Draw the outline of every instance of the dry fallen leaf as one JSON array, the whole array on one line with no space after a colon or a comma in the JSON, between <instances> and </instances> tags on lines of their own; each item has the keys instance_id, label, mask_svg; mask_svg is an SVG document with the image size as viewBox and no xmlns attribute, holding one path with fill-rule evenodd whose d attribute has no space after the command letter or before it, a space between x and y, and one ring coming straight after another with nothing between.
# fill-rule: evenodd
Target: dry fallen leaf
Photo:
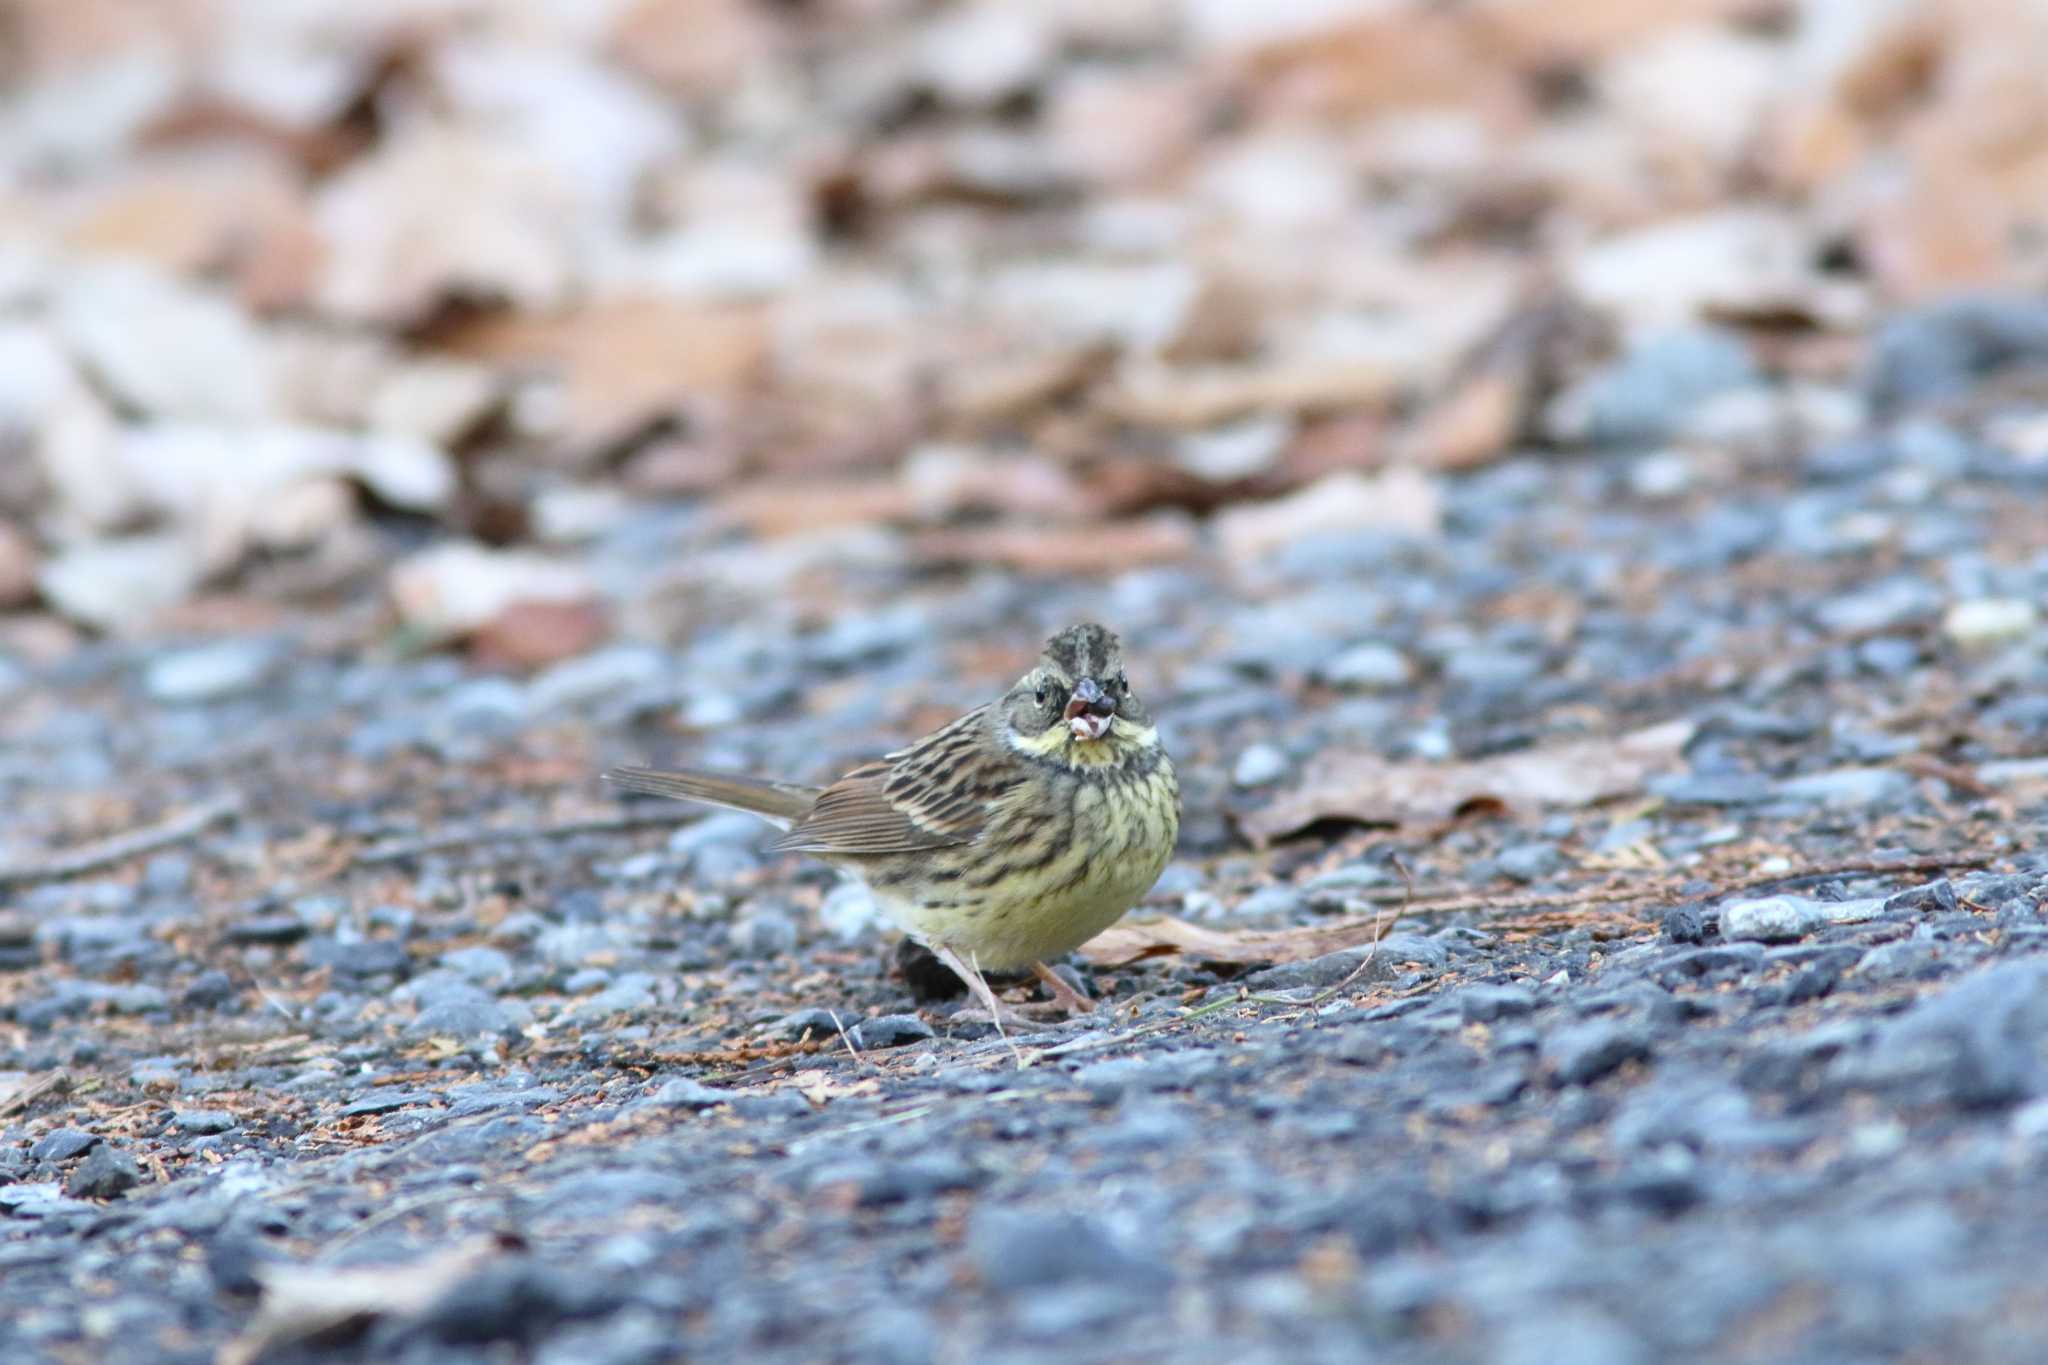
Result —
<instances>
[{"instance_id":1,"label":"dry fallen leaf","mask_svg":"<svg viewBox=\"0 0 2048 1365\"><path fill-rule=\"evenodd\" d=\"M262 1288L262 1303L244 1334L221 1349L220 1365L251 1365L280 1347L363 1329L376 1318L412 1316L424 1311L444 1293L505 1249L497 1238L485 1237L467 1241L418 1261L404 1264L345 1268L287 1265L259 1267L255 1273Z\"/></svg>"},{"instance_id":2,"label":"dry fallen leaf","mask_svg":"<svg viewBox=\"0 0 2048 1365\"><path fill-rule=\"evenodd\" d=\"M1388 824L1447 818L1474 804L1495 803L1514 809L1585 805L1634 793L1649 777L1676 770L1696 727L1690 720L1676 720L1620 737L1577 740L1465 762L1448 763L1394 762L1361 750L1328 750L1311 761L1300 785L1242 818L1244 830L1261 842L1327 817Z\"/></svg>"},{"instance_id":3,"label":"dry fallen leaf","mask_svg":"<svg viewBox=\"0 0 2048 1365\"><path fill-rule=\"evenodd\" d=\"M1273 365L1213 365L1170 369L1153 365L1132 366L1104 396L1104 406L1113 415L1138 425L1185 429L1207 428L1253 412L1312 413L1382 405L1392 397L1397 379L1389 367L1375 359L1305 360Z\"/></svg>"},{"instance_id":4,"label":"dry fallen leaf","mask_svg":"<svg viewBox=\"0 0 2048 1365\"><path fill-rule=\"evenodd\" d=\"M812 1104L821 1107L835 1099L874 1096L881 1092L881 1082L871 1075L851 1082L835 1078L832 1073L822 1069L807 1069L795 1073L790 1079L790 1084Z\"/></svg>"},{"instance_id":5,"label":"dry fallen leaf","mask_svg":"<svg viewBox=\"0 0 2048 1365\"><path fill-rule=\"evenodd\" d=\"M1139 519L1077 527L1002 527L933 531L915 537L911 543L912 555L923 562L949 564L993 564L1032 573L1100 574L1186 559L1197 550L1197 537L1187 518L1169 513Z\"/></svg>"},{"instance_id":6,"label":"dry fallen leaf","mask_svg":"<svg viewBox=\"0 0 2048 1365\"><path fill-rule=\"evenodd\" d=\"M1240 564L1252 562L1307 537L1369 529L1383 529L1418 535L1434 535L1439 528L1442 496L1434 479L1415 469L1399 465L1373 477L1342 470L1286 497L1272 501L1229 508L1217 514L1213 523L1219 544L1228 558Z\"/></svg>"},{"instance_id":7,"label":"dry fallen leaf","mask_svg":"<svg viewBox=\"0 0 2048 1365\"><path fill-rule=\"evenodd\" d=\"M725 398L756 380L766 363L768 338L761 311L750 306L703 306L653 298L615 298L552 316L500 314L450 329L441 340L449 351L478 362L560 371L567 389L562 436L577 451L599 448L626 437L691 400Z\"/></svg>"},{"instance_id":8,"label":"dry fallen leaf","mask_svg":"<svg viewBox=\"0 0 2048 1365\"><path fill-rule=\"evenodd\" d=\"M1117 924L1083 946L1079 953L1092 964L1108 966L1169 954L1178 954L1208 962L1241 965L1285 963L1309 959L1384 939L1394 917L1374 914L1330 923L1278 930L1217 930L1172 917Z\"/></svg>"}]
</instances>

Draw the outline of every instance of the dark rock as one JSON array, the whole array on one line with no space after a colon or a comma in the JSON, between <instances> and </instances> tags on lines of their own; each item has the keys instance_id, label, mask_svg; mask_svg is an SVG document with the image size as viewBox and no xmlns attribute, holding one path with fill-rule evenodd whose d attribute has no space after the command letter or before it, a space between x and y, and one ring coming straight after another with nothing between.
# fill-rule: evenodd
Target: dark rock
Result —
<instances>
[{"instance_id":1,"label":"dark rock","mask_svg":"<svg viewBox=\"0 0 2048 1365\"><path fill-rule=\"evenodd\" d=\"M800 1094L786 1091L764 1094L734 1094L728 1102L733 1114L743 1119L770 1121L787 1120L809 1116L813 1111L808 1101Z\"/></svg>"},{"instance_id":2,"label":"dark rock","mask_svg":"<svg viewBox=\"0 0 2048 1365\"><path fill-rule=\"evenodd\" d=\"M413 983L414 997L421 1009L404 1030L410 1037L447 1036L469 1038L491 1035L506 1037L515 1036L523 1019L500 1000L470 983L454 978L439 979L432 974Z\"/></svg>"},{"instance_id":3,"label":"dark rock","mask_svg":"<svg viewBox=\"0 0 2048 1365\"><path fill-rule=\"evenodd\" d=\"M227 934L229 941L242 944L286 944L293 943L308 936L309 928L297 915L287 912L266 912L243 917L228 925Z\"/></svg>"},{"instance_id":4,"label":"dark rock","mask_svg":"<svg viewBox=\"0 0 2048 1365\"><path fill-rule=\"evenodd\" d=\"M1711 976L1744 974L1758 969L1763 963L1765 950L1760 943L1728 943L1678 951L1666 957L1657 970L1658 978L1667 984Z\"/></svg>"},{"instance_id":5,"label":"dark rock","mask_svg":"<svg viewBox=\"0 0 2048 1365\"><path fill-rule=\"evenodd\" d=\"M922 1004L952 999L967 994L965 982L927 948L906 937L898 941L893 960L894 970L910 989L913 999Z\"/></svg>"},{"instance_id":6,"label":"dark rock","mask_svg":"<svg viewBox=\"0 0 2048 1365\"><path fill-rule=\"evenodd\" d=\"M171 1125L178 1132L195 1136L226 1133L236 1128L240 1123L231 1113L219 1110L173 1110Z\"/></svg>"},{"instance_id":7,"label":"dark rock","mask_svg":"<svg viewBox=\"0 0 2048 1365\"><path fill-rule=\"evenodd\" d=\"M980 1281L990 1289L1002 1293L1039 1290L1074 1282L1086 1282L1138 1293L1163 1291L1171 1285L1174 1276L1163 1263L1125 1247L1091 1220L1064 1214L1000 1208L978 1209L968 1225L967 1256Z\"/></svg>"},{"instance_id":8,"label":"dark rock","mask_svg":"<svg viewBox=\"0 0 2048 1365\"><path fill-rule=\"evenodd\" d=\"M224 972L216 969L203 972L184 988L178 997L180 1006L191 1010L215 1009L233 999L239 994L231 978Z\"/></svg>"},{"instance_id":9,"label":"dark rock","mask_svg":"<svg viewBox=\"0 0 2048 1365\"><path fill-rule=\"evenodd\" d=\"M1662 924L1663 933L1675 943L1694 944L1704 941L1717 922L1711 919L1704 907L1696 903L1677 906L1665 914Z\"/></svg>"},{"instance_id":10,"label":"dark rock","mask_svg":"<svg viewBox=\"0 0 2048 1365\"><path fill-rule=\"evenodd\" d=\"M344 977L363 978L386 974L404 975L411 967L411 958L403 943L385 939L339 942L329 938L307 943L300 951L309 966L327 968Z\"/></svg>"},{"instance_id":11,"label":"dark rock","mask_svg":"<svg viewBox=\"0 0 2048 1365\"><path fill-rule=\"evenodd\" d=\"M860 1022L849 1030L849 1037L857 1048L892 1048L932 1039L936 1036L933 1028L915 1015L900 1014L882 1016Z\"/></svg>"},{"instance_id":12,"label":"dark rock","mask_svg":"<svg viewBox=\"0 0 2048 1365\"><path fill-rule=\"evenodd\" d=\"M418 1105L441 1104L444 1096L434 1092L401 1090L394 1088L386 1088L372 1093L347 1105L340 1111L342 1117L356 1117L385 1114Z\"/></svg>"},{"instance_id":13,"label":"dark rock","mask_svg":"<svg viewBox=\"0 0 2048 1365\"><path fill-rule=\"evenodd\" d=\"M1457 996L1461 1019L1466 1023L1493 1023L1502 1019L1518 1017L1532 1013L1537 1005L1534 993L1524 987L1478 984L1461 990Z\"/></svg>"},{"instance_id":14,"label":"dark rock","mask_svg":"<svg viewBox=\"0 0 2048 1365\"><path fill-rule=\"evenodd\" d=\"M109 1199L121 1195L141 1182L141 1170L135 1159L127 1153L110 1145L102 1144L93 1149L73 1170L64 1185L64 1194L77 1199Z\"/></svg>"},{"instance_id":15,"label":"dark rock","mask_svg":"<svg viewBox=\"0 0 2048 1365\"><path fill-rule=\"evenodd\" d=\"M1651 1053L1650 1031L1639 1022L1598 1020L1559 1029L1547 1041L1543 1050L1545 1058L1561 1083L1584 1085L1600 1080L1627 1063L1647 1059Z\"/></svg>"},{"instance_id":16,"label":"dark rock","mask_svg":"<svg viewBox=\"0 0 2048 1365\"><path fill-rule=\"evenodd\" d=\"M819 1007L796 1010L777 1021L770 1028L772 1036L797 1042L807 1036L813 1039L836 1037L843 1028L849 1032L858 1027L862 1020L860 1015Z\"/></svg>"},{"instance_id":17,"label":"dark rock","mask_svg":"<svg viewBox=\"0 0 2048 1365\"><path fill-rule=\"evenodd\" d=\"M1864 382L1873 404L1881 409L1897 409L1964 394L1982 377L2012 366L2048 363L2048 304L2026 295L1986 293L1956 296L1896 316L1879 329Z\"/></svg>"},{"instance_id":18,"label":"dark rock","mask_svg":"<svg viewBox=\"0 0 2048 1365\"><path fill-rule=\"evenodd\" d=\"M83 1154L100 1144L102 1140L97 1134L67 1128L56 1130L34 1143L29 1150L30 1156L40 1162L56 1163L66 1161Z\"/></svg>"},{"instance_id":19,"label":"dark rock","mask_svg":"<svg viewBox=\"0 0 2048 1365\"><path fill-rule=\"evenodd\" d=\"M796 949L798 942L797 926L791 917L780 909L766 907L754 909L732 925L729 937L735 953L744 958L767 959L789 954Z\"/></svg>"},{"instance_id":20,"label":"dark rock","mask_svg":"<svg viewBox=\"0 0 2048 1365\"><path fill-rule=\"evenodd\" d=\"M621 1300L621 1289L615 1282L586 1270L563 1264L542 1266L530 1257L513 1255L491 1260L443 1294L414 1322L402 1324L398 1338L416 1335L455 1345L479 1345L496 1342L532 1343L563 1319L593 1316ZM374 1335L367 1344L374 1356L380 1340Z\"/></svg>"},{"instance_id":21,"label":"dark rock","mask_svg":"<svg viewBox=\"0 0 2048 1365\"><path fill-rule=\"evenodd\" d=\"M1501 850L1495 859L1495 865L1502 875L1516 882L1526 884L1539 881L1557 872L1564 862L1556 844L1545 842L1532 842L1513 845Z\"/></svg>"},{"instance_id":22,"label":"dark rock","mask_svg":"<svg viewBox=\"0 0 2048 1365\"><path fill-rule=\"evenodd\" d=\"M1675 806L1736 807L1761 804L1773 798L1773 788L1769 779L1759 775L1702 775L1680 774L1650 779L1647 785L1649 791Z\"/></svg>"}]
</instances>

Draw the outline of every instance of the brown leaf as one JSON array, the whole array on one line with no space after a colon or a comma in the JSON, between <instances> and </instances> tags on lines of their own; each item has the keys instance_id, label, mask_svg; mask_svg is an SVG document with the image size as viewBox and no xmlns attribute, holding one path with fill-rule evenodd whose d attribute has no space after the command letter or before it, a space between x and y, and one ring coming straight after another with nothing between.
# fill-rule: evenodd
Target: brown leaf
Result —
<instances>
[{"instance_id":1,"label":"brown leaf","mask_svg":"<svg viewBox=\"0 0 2048 1365\"><path fill-rule=\"evenodd\" d=\"M582 450L612 443L693 400L728 397L752 383L761 373L767 359L767 333L757 308L697 306L668 300L620 298L602 301L550 317L498 314L451 328L441 339L449 351L488 363L559 370L568 384L564 436Z\"/></svg>"},{"instance_id":2,"label":"brown leaf","mask_svg":"<svg viewBox=\"0 0 2048 1365\"><path fill-rule=\"evenodd\" d=\"M446 1292L503 1251L498 1239L482 1236L406 1264L351 1267L280 1265L258 1267L256 1274L263 1291L262 1305L244 1333L221 1350L221 1365L251 1365L281 1347L363 1331L377 1318L414 1316L424 1311Z\"/></svg>"},{"instance_id":3,"label":"brown leaf","mask_svg":"<svg viewBox=\"0 0 2048 1365\"><path fill-rule=\"evenodd\" d=\"M1172 562L1190 557L1199 545L1192 525L1182 516L1164 515L1141 519L1079 527L999 527L933 531L912 540L912 554L926 561L949 564L997 565L1032 573L1104 574L1149 564Z\"/></svg>"},{"instance_id":4,"label":"brown leaf","mask_svg":"<svg viewBox=\"0 0 2048 1365\"><path fill-rule=\"evenodd\" d=\"M723 521L743 526L758 536L773 537L847 526L859 526L906 520L917 510L913 491L902 482L886 479L845 479L794 483L779 481L746 484L717 499L714 513Z\"/></svg>"},{"instance_id":5,"label":"brown leaf","mask_svg":"<svg viewBox=\"0 0 2048 1365\"><path fill-rule=\"evenodd\" d=\"M1255 366L1211 366L1177 369L1147 367L1130 371L1104 396L1105 407L1113 414L1135 424L1183 429L1203 429L1254 412L1320 412L1383 404L1393 396L1397 378L1386 364L1371 359L1342 359Z\"/></svg>"},{"instance_id":6,"label":"brown leaf","mask_svg":"<svg viewBox=\"0 0 2048 1365\"><path fill-rule=\"evenodd\" d=\"M1299 786L1242 818L1245 831L1261 842L1327 817L1388 824L1447 818L1476 804L1500 805L1511 810L1582 806L1636 792L1649 777L1676 770L1696 726L1689 720L1676 720L1617 738L1571 740L1539 748L1457 763L1394 762L1362 750L1328 750L1313 759Z\"/></svg>"},{"instance_id":7,"label":"brown leaf","mask_svg":"<svg viewBox=\"0 0 2048 1365\"><path fill-rule=\"evenodd\" d=\"M514 601L477 629L471 640L471 654L476 663L485 667L537 668L583 654L605 640L611 631L608 615L600 604L588 601L541 601Z\"/></svg>"},{"instance_id":8,"label":"brown leaf","mask_svg":"<svg viewBox=\"0 0 2048 1365\"><path fill-rule=\"evenodd\" d=\"M1393 916L1371 916L1303 927L1272 930L1218 930L1172 917L1117 924L1084 945L1080 955L1095 965L1110 966L1173 953L1207 962L1240 965L1294 962L1372 943L1385 936Z\"/></svg>"},{"instance_id":9,"label":"brown leaf","mask_svg":"<svg viewBox=\"0 0 2048 1365\"><path fill-rule=\"evenodd\" d=\"M1482 465L1502 453L1520 432L1527 383L1522 376L1505 370L1490 370L1473 375L1425 413L1408 439L1408 457L1435 469L1462 470Z\"/></svg>"},{"instance_id":10,"label":"brown leaf","mask_svg":"<svg viewBox=\"0 0 2048 1365\"><path fill-rule=\"evenodd\" d=\"M1413 468L1400 466L1371 477L1348 471L1335 473L1282 499L1225 509L1214 518L1215 535L1226 556L1239 563L1251 562L1304 537L1378 528L1431 536L1440 528L1441 496L1434 480Z\"/></svg>"}]
</instances>

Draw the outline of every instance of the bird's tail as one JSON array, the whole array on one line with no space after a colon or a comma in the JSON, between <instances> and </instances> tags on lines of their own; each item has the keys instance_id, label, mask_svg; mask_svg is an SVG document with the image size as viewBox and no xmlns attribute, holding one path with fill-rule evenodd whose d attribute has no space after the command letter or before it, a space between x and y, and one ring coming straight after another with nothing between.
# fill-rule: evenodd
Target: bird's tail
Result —
<instances>
[{"instance_id":1,"label":"bird's tail","mask_svg":"<svg viewBox=\"0 0 2048 1365\"><path fill-rule=\"evenodd\" d=\"M795 784L768 781L738 774L704 770L665 770L628 766L606 771L604 779L626 790L703 803L756 814L785 829L817 803L819 789Z\"/></svg>"}]
</instances>

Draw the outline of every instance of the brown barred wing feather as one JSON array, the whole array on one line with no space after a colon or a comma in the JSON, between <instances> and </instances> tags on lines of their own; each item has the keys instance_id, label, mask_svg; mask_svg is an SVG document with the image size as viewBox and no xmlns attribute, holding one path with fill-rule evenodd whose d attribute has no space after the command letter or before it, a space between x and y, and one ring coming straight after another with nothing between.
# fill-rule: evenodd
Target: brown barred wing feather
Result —
<instances>
[{"instance_id":1,"label":"brown barred wing feather","mask_svg":"<svg viewBox=\"0 0 2048 1365\"><path fill-rule=\"evenodd\" d=\"M965 716L910 747L852 771L823 791L813 807L771 848L829 856L907 853L971 843L981 835L992 805L1017 779L990 773L980 710Z\"/></svg>"}]
</instances>

